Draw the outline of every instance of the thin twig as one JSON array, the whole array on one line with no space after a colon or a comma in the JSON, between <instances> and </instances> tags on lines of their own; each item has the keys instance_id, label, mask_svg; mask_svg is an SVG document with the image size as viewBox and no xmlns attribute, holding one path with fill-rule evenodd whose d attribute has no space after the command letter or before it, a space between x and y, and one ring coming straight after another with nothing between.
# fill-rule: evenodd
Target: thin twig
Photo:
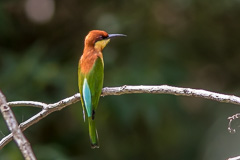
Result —
<instances>
[{"instance_id":1,"label":"thin twig","mask_svg":"<svg viewBox=\"0 0 240 160\"><path fill-rule=\"evenodd\" d=\"M116 95L129 94L139 93L162 94L168 94L185 96L198 97L212 100L220 102L230 103L240 105L240 97L238 97L231 95L226 95L218 93L208 91L200 89L182 88L178 87L174 87L165 85L155 86L129 86L125 85L121 87L106 87L102 89L102 96ZM47 104L40 102L26 101L22 101L10 102L8 103L11 107L16 106L31 106L43 108L42 111L41 111L29 119L24 122L22 122L19 126L23 131L32 125L44 118L51 113L62 109L70 105L79 101L80 99L80 94L78 93L68 98L66 98L60 101L53 104ZM10 133L9 135L3 138L0 142L0 149L1 149L8 143L12 140L12 136Z\"/></svg>"},{"instance_id":2,"label":"thin twig","mask_svg":"<svg viewBox=\"0 0 240 160\"><path fill-rule=\"evenodd\" d=\"M1 91L0 92L0 108L3 116L5 120L8 127L12 134L14 139L17 144L23 155L26 160L36 160L35 156L30 145L30 144L23 134L21 130L18 126L18 123L11 109L7 104L5 96L3 95Z\"/></svg>"},{"instance_id":3,"label":"thin twig","mask_svg":"<svg viewBox=\"0 0 240 160\"><path fill-rule=\"evenodd\" d=\"M45 106L46 108L47 104L46 103L31 101L16 101L12 102L8 102L8 105L11 106L27 106L36 107L44 109Z\"/></svg>"}]
</instances>

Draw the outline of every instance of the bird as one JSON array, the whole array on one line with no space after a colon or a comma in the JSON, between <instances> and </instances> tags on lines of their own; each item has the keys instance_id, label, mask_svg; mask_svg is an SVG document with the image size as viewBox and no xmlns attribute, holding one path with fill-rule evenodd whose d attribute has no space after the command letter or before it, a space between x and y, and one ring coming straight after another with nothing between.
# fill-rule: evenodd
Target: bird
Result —
<instances>
[{"instance_id":1,"label":"bird","mask_svg":"<svg viewBox=\"0 0 240 160\"><path fill-rule=\"evenodd\" d=\"M104 72L104 63L102 51L112 38L117 37L123 37L127 35L121 34L109 34L105 31L99 30L92 30L86 35L84 43L84 48L82 56L80 58L78 68L78 83L80 95L81 102L83 111L83 117L85 122L86 115L88 120L89 134L91 146L92 149L99 148L98 134L95 126L95 122L96 112L99 100L103 86Z\"/></svg>"}]
</instances>

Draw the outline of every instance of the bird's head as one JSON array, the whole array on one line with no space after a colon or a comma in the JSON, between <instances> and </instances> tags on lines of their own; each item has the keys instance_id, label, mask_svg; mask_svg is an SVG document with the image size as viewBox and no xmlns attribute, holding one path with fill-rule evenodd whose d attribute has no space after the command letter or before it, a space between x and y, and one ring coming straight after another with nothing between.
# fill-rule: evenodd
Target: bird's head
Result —
<instances>
[{"instance_id":1,"label":"bird's head","mask_svg":"<svg viewBox=\"0 0 240 160\"><path fill-rule=\"evenodd\" d=\"M89 32L85 39L85 47L93 47L97 50L98 50L102 51L107 44L109 43L110 39L116 37L125 36L127 35L121 34L108 34L107 32L99 30L93 30Z\"/></svg>"}]
</instances>

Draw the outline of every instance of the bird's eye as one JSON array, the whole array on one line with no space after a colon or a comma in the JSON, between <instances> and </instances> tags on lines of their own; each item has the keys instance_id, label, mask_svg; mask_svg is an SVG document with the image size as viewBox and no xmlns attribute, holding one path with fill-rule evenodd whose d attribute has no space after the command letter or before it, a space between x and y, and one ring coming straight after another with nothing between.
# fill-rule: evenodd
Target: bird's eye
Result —
<instances>
[{"instance_id":1,"label":"bird's eye","mask_svg":"<svg viewBox=\"0 0 240 160\"><path fill-rule=\"evenodd\" d=\"M103 40L104 39L103 36L99 36L97 39L99 42L99 40Z\"/></svg>"},{"instance_id":2,"label":"bird's eye","mask_svg":"<svg viewBox=\"0 0 240 160\"><path fill-rule=\"evenodd\" d=\"M107 38L107 37L100 35L102 36L99 36L96 40L96 41L100 41Z\"/></svg>"},{"instance_id":3,"label":"bird's eye","mask_svg":"<svg viewBox=\"0 0 240 160\"><path fill-rule=\"evenodd\" d=\"M101 39L106 39L108 37L106 36L101 36Z\"/></svg>"}]
</instances>

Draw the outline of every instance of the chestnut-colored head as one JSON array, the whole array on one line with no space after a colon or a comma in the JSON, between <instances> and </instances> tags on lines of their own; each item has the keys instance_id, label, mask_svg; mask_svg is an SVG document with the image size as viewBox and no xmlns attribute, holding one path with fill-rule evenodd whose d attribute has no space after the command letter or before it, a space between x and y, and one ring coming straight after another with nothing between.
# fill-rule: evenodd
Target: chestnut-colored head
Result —
<instances>
[{"instance_id":1,"label":"chestnut-colored head","mask_svg":"<svg viewBox=\"0 0 240 160\"><path fill-rule=\"evenodd\" d=\"M111 38L121 36L125 36L127 35L119 34L108 34L107 32L99 30L93 30L89 32L85 39L85 47L94 47L96 49L101 51L109 42Z\"/></svg>"}]
</instances>

